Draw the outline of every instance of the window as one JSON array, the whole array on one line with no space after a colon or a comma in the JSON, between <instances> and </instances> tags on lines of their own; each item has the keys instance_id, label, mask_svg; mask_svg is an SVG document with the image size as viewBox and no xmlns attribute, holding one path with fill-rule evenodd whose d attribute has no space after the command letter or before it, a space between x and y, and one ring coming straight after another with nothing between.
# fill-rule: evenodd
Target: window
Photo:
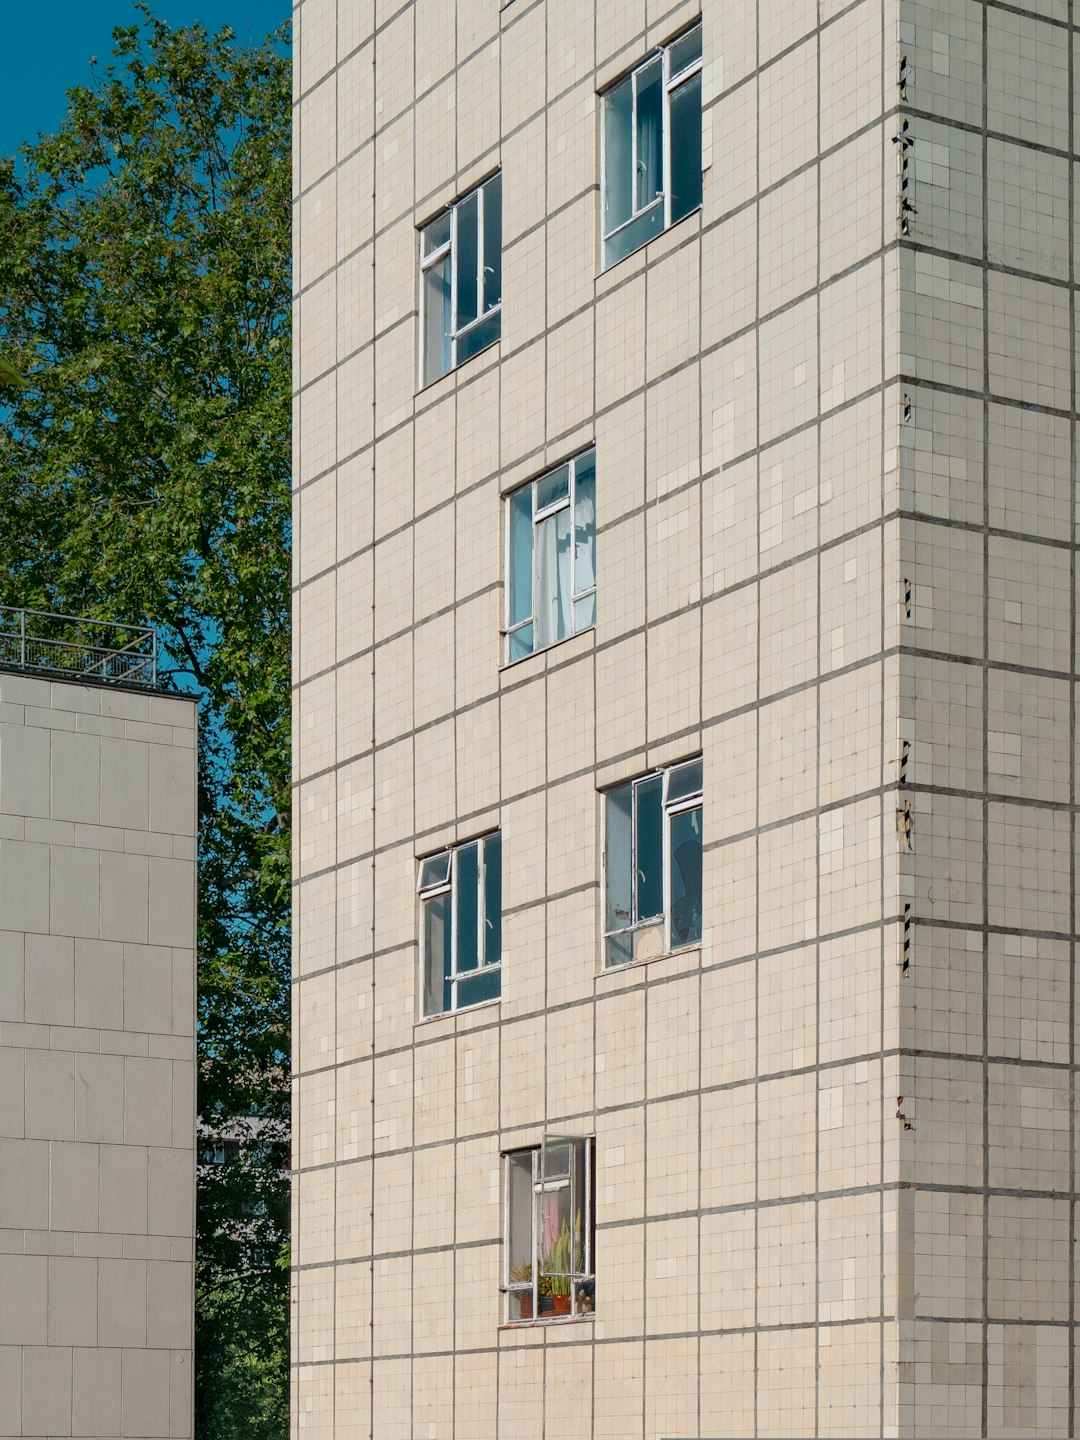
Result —
<instances>
[{"instance_id":1,"label":"window","mask_svg":"<svg viewBox=\"0 0 1080 1440\"><path fill-rule=\"evenodd\" d=\"M418 887L421 905L421 936L422 1012L425 1017L461 1009L501 997L501 836L497 833L424 859L420 864Z\"/></svg>"},{"instance_id":2,"label":"window","mask_svg":"<svg viewBox=\"0 0 1080 1440\"><path fill-rule=\"evenodd\" d=\"M508 663L557 642L568 635L596 625L595 508L595 453L590 450L512 493L508 501L508 532L506 656Z\"/></svg>"},{"instance_id":3,"label":"window","mask_svg":"<svg viewBox=\"0 0 1080 1440\"><path fill-rule=\"evenodd\" d=\"M635 780L607 793L605 811L605 963L610 966L648 958L700 941L702 932L702 760L698 758Z\"/></svg>"},{"instance_id":4,"label":"window","mask_svg":"<svg viewBox=\"0 0 1080 1440\"><path fill-rule=\"evenodd\" d=\"M421 229L421 384L428 385L499 339L501 331L501 176L497 174L451 206Z\"/></svg>"},{"instance_id":5,"label":"window","mask_svg":"<svg viewBox=\"0 0 1080 1440\"><path fill-rule=\"evenodd\" d=\"M199 1149L199 1163L206 1165L221 1166L236 1160L240 1153L240 1141L233 1139L224 1140L208 1140L201 1143Z\"/></svg>"},{"instance_id":6,"label":"window","mask_svg":"<svg viewBox=\"0 0 1080 1440\"><path fill-rule=\"evenodd\" d=\"M580 1138L548 1137L543 1145L506 1155L505 1194L504 1292L506 1296L506 1320L516 1322L593 1313L595 1300L593 1265L593 1142Z\"/></svg>"},{"instance_id":7,"label":"window","mask_svg":"<svg viewBox=\"0 0 1080 1440\"><path fill-rule=\"evenodd\" d=\"M602 96L602 126L604 266L612 265L700 206L702 195L701 144L701 23L657 51Z\"/></svg>"}]
</instances>

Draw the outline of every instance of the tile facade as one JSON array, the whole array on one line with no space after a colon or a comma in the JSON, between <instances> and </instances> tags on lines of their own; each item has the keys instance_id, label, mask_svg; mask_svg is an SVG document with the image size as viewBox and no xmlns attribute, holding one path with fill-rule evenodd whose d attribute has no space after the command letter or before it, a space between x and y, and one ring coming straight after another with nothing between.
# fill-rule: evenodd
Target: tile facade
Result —
<instances>
[{"instance_id":1,"label":"tile facade","mask_svg":"<svg viewBox=\"0 0 1080 1440\"><path fill-rule=\"evenodd\" d=\"M476 1440L569 1433L605 1437L1070 1435L1075 1431L1075 912L1076 450L1073 14L1066 0L755 0L296 0L296 309L294 1433ZM601 270L600 91L701 17L703 205L619 263ZM702 943L615 970L602 966L602 790L696 753L704 758ZM595 1136L596 1312L561 1323L504 1325L502 1155L548 1135ZM506 494L595 444L597 625L512 665L503 664ZM499 827L503 844L503 989L499 1003L420 1020L417 860ZM418 229L499 167L504 188L501 342L419 390Z\"/></svg>"},{"instance_id":2,"label":"tile facade","mask_svg":"<svg viewBox=\"0 0 1080 1440\"><path fill-rule=\"evenodd\" d=\"M166 1437L192 1437L195 1138L195 982L196 706L184 698L0 672L0 1437Z\"/></svg>"}]
</instances>

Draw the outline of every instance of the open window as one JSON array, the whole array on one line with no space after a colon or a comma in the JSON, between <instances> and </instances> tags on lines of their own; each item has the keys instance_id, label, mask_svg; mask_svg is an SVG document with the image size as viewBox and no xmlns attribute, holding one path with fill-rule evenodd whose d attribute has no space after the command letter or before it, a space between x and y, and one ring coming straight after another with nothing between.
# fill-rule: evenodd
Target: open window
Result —
<instances>
[{"instance_id":1,"label":"open window","mask_svg":"<svg viewBox=\"0 0 1080 1440\"><path fill-rule=\"evenodd\" d=\"M447 208L420 230L421 302L421 385L428 385L500 339L502 266L501 177L498 173Z\"/></svg>"},{"instance_id":2,"label":"open window","mask_svg":"<svg viewBox=\"0 0 1080 1440\"><path fill-rule=\"evenodd\" d=\"M651 773L609 791L605 798L605 964L611 966L641 960L700 942L702 931L702 762L701 757Z\"/></svg>"},{"instance_id":3,"label":"open window","mask_svg":"<svg viewBox=\"0 0 1080 1440\"><path fill-rule=\"evenodd\" d=\"M420 861L418 884L421 913L422 1014L427 1017L501 998L501 836L498 832Z\"/></svg>"},{"instance_id":4,"label":"open window","mask_svg":"<svg viewBox=\"0 0 1080 1440\"><path fill-rule=\"evenodd\" d=\"M507 598L506 661L512 662L596 624L596 510L595 451L589 450L512 492L507 501Z\"/></svg>"},{"instance_id":5,"label":"open window","mask_svg":"<svg viewBox=\"0 0 1080 1440\"><path fill-rule=\"evenodd\" d=\"M602 166L604 267L616 263L702 204L702 142L701 95L702 34L700 23L655 51L602 95Z\"/></svg>"},{"instance_id":6,"label":"open window","mask_svg":"<svg viewBox=\"0 0 1080 1440\"><path fill-rule=\"evenodd\" d=\"M505 1198L504 1293L506 1297L506 1320L511 1323L592 1314L595 1307L595 1278L593 1272L593 1141L583 1138L548 1136L542 1145L505 1155Z\"/></svg>"}]
</instances>

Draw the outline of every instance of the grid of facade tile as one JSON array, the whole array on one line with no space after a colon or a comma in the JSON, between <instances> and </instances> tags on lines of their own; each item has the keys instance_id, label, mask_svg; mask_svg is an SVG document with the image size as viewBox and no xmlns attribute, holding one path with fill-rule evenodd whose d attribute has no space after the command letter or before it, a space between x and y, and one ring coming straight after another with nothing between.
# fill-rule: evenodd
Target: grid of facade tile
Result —
<instances>
[{"instance_id":1,"label":"grid of facade tile","mask_svg":"<svg viewBox=\"0 0 1080 1440\"><path fill-rule=\"evenodd\" d=\"M1016 8L973 0L508 0L297 0L296 284L295 1432L399 1440L586 1434L597 1440L738 1435L1071 1435L1075 1417L1075 414L1073 22L1067 0ZM600 266L599 92L700 15L704 31L702 208L615 267ZM695 753L704 756L704 931L700 946L616 970L601 963L601 791ZM502 1324L502 1154L553 1132L596 1137L596 1315L534 1326ZM597 627L505 666L503 495L594 444L597 477ZM504 852L502 1001L458 1014L419 1019L417 858L499 827ZM432 385L418 390L418 227L500 167L503 192L502 341Z\"/></svg>"},{"instance_id":2,"label":"grid of facade tile","mask_svg":"<svg viewBox=\"0 0 1080 1440\"><path fill-rule=\"evenodd\" d=\"M103 1440L190 1440L194 1432L193 1393L195 1178L195 980L197 708L192 698L4 669L0 669L0 1437L96 1436Z\"/></svg>"}]
</instances>

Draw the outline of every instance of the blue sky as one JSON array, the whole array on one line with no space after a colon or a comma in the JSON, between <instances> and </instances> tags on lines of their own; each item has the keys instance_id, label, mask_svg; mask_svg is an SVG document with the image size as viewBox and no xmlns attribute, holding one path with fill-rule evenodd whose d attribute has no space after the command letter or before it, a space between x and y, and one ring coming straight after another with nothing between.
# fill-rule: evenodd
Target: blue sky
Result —
<instances>
[{"instance_id":1,"label":"blue sky","mask_svg":"<svg viewBox=\"0 0 1080 1440\"><path fill-rule=\"evenodd\" d=\"M49 5L8 3L3 6L4 84L0 93L0 154L12 154L23 141L34 139L39 132L51 133L59 126L65 110L65 91L90 79L89 60L95 54L102 65L111 57L111 33L114 26L134 23L136 16L131 0L53 0ZM151 11L174 26L199 21L214 30L230 24L242 44L262 38L291 14L291 0L151 0Z\"/></svg>"}]
</instances>

